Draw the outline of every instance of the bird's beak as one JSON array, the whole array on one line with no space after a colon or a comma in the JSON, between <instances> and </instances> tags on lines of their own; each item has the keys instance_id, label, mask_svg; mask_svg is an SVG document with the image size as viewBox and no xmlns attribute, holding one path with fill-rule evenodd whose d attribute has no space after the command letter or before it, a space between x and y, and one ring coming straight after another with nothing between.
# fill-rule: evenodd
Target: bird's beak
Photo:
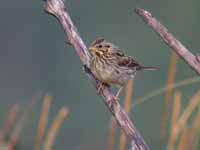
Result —
<instances>
[{"instance_id":1,"label":"bird's beak","mask_svg":"<svg viewBox=\"0 0 200 150\"><path fill-rule=\"evenodd\" d=\"M91 47L88 49L92 52L95 52L96 50L96 48L95 47Z\"/></svg>"}]
</instances>

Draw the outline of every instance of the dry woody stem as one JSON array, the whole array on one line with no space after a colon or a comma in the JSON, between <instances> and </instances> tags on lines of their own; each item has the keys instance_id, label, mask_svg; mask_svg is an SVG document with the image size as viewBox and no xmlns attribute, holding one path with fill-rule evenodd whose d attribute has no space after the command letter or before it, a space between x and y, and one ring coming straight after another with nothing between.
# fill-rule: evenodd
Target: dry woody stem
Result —
<instances>
[{"instance_id":1,"label":"dry woody stem","mask_svg":"<svg viewBox=\"0 0 200 150\"><path fill-rule=\"evenodd\" d=\"M145 10L139 8L135 10L136 13L143 18L143 19L152 29L158 33L163 40L172 50L176 52L176 54L180 56L196 73L200 75L200 61L198 53L197 55L192 54L188 49L169 32L162 24L153 17L151 13Z\"/></svg>"},{"instance_id":2,"label":"dry woody stem","mask_svg":"<svg viewBox=\"0 0 200 150\"><path fill-rule=\"evenodd\" d=\"M62 108L61 108L58 114L54 120L50 128L46 139L44 143L44 150L52 150L52 148L54 144L55 140L61 125L64 121L68 115L69 113L69 112L68 108L64 107Z\"/></svg>"},{"instance_id":3,"label":"dry woody stem","mask_svg":"<svg viewBox=\"0 0 200 150\"><path fill-rule=\"evenodd\" d=\"M199 120L200 113L197 113L197 114L194 120L193 125L190 129L188 127L188 121L195 109L199 107L200 103L200 89L189 101L188 105L187 106L184 110L182 114L180 116L181 106L181 94L182 93L178 92L175 93L173 110L172 114L171 131L168 144L168 149L173 150L177 148L175 148L178 137L179 139L179 146L178 144L179 149L183 150L188 149L193 149L188 147L189 146L193 145L194 147L195 143L194 142L196 138L194 137L198 134L195 134L197 130L200 125ZM188 142L192 142L193 140L193 144L189 144ZM182 145L188 145L187 147ZM184 141L186 142L181 142ZM189 131L187 130L191 130ZM180 135L180 139L179 137ZM183 148L184 147L186 148Z\"/></svg>"},{"instance_id":4,"label":"dry woody stem","mask_svg":"<svg viewBox=\"0 0 200 150\"><path fill-rule=\"evenodd\" d=\"M47 0L45 4L45 10L56 17L62 26L69 42L75 49L85 67L85 71L91 81L94 81L95 85L99 82L92 74L90 71L89 67L90 55L87 49L87 48L79 35L76 28L73 23L66 9L62 0ZM114 100L115 99L115 95L111 92L109 88L105 88L100 95L104 98L104 101L108 108L115 118L120 127L121 127L128 137L131 142L131 150L149 150L149 148L141 136L139 132L130 119L125 111L123 110L118 101L116 101L110 105L110 102Z\"/></svg>"},{"instance_id":5,"label":"dry woody stem","mask_svg":"<svg viewBox=\"0 0 200 150\"><path fill-rule=\"evenodd\" d=\"M172 51L171 55L170 60L169 70L167 82L165 95L164 110L163 114L161 118L161 138L163 141L164 142L166 138L166 129L169 117L170 107L172 94L173 92L173 88L172 88L174 84L177 70L177 65L178 57L175 52Z\"/></svg>"},{"instance_id":6,"label":"dry woody stem","mask_svg":"<svg viewBox=\"0 0 200 150\"><path fill-rule=\"evenodd\" d=\"M106 141L108 141L107 146L107 150L115 150L115 142L116 132L116 128L117 124L115 118L112 117L111 122L109 128L108 136L108 140Z\"/></svg>"},{"instance_id":7,"label":"dry woody stem","mask_svg":"<svg viewBox=\"0 0 200 150\"><path fill-rule=\"evenodd\" d=\"M52 97L48 95L47 94L44 98L44 100L42 109L38 125L38 129L36 139L36 143L35 150L39 150L42 143L43 138L45 134L45 130L47 126L48 122L48 117L51 104L52 100Z\"/></svg>"},{"instance_id":8,"label":"dry woody stem","mask_svg":"<svg viewBox=\"0 0 200 150\"><path fill-rule=\"evenodd\" d=\"M169 148L174 149L174 146L176 142L178 133L178 121L181 109L181 101L182 95L181 97L181 92L176 92L174 96L174 101L172 113L171 125L171 129L169 138L168 147L171 147Z\"/></svg>"},{"instance_id":9,"label":"dry woody stem","mask_svg":"<svg viewBox=\"0 0 200 150\"><path fill-rule=\"evenodd\" d=\"M129 80L126 87L125 94L124 109L126 113L129 113L131 110L132 97L133 85L133 80ZM123 133L125 132L121 132L119 144L119 150L125 150L126 148L126 135Z\"/></svg>"},{"instance_id":10,"label":"dry woody stem","mask_svg":"<svg viewBox=\"0 0 200 150\"><path fill-rule=\"evenodd\" d=\"M8 138L8 134L11 127L12 129L12 127L16 121L18 113L19 113L19 106L16 104L14 104L10 110L8 114L8 118L7 116L5 123L3 127L0 131L0 146L6 139L7 136Z\"/></svg>"}]
</instances>

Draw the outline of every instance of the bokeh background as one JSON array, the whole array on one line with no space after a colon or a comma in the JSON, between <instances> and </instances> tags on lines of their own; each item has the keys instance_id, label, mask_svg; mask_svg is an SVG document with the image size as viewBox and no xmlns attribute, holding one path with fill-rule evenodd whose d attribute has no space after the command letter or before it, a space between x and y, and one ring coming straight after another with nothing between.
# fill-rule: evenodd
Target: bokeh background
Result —
<instances>
[{"instance_id":1,"label":"bokeh background","mask_svg":"<svg viewBox=\"0 0 200 150\"><path fill-rule=\"evenodd\" d=\"M77 150L83 149L88 150L93 149L97 150L106 149L108 130L110 123L111 116L100 97L98 97L94 88L83 72L81 64L73 48L66 44L65 40L65 36L61 27L55 18L46 14L43 10L43 1L29 1L25 0L17 1L4 1L0 1L0 99L0 124L2 124L9 109L12 104L17 103L25 107L30 101L31 97L35 95L40 91L53 96L53 104L51 109L50 116L55 116L58 110L61 106L66 105L70 108L70 113L69 117L62 127L54 145L54 149L60 150L64 149ZM172 51L164 44L154 31L147 26L140 17L134 13L134 8L139 7L149 10L184 44L194 53L200 53L199 49L200 21L200 1L196 0L169 0L165 1L155 0L90 0L66 0L65 3L74 23L87 46L97 37L102 37L112 42L145 65L156 66L160 67L160 70L156 72L147 72L139 73L134 81L133 103L140 97L166 84L168 74L169 60ZM165 149L166 144L161 144L160 139L160 120L164 102L164 93L132 108L130 116L145 139L152 149ZM33 149L39 115L41 107L42 101L39 100L31 113L20 139L21 149ZM183 61L179 59L177 68L176 82L196 75ZM188 100L197 90L199 83L179 88L184 94L184 101L186 104ZM123 94L121 102L123 104ZM52 117L48 118L51 122ZM117 128L118 132L121 130Z\"/></svg>"}]
</instances>

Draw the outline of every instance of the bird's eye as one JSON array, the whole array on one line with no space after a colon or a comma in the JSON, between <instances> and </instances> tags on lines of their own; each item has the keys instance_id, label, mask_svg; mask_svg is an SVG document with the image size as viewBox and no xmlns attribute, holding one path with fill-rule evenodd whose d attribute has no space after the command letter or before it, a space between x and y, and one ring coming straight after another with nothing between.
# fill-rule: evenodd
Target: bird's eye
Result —
<instances>
[{"instance_id":1,"label":"bird's eye","mask_svg":"<svg viewBox=\"0 0 200 150\"><path fill-rule=\"evenodd\" d=\"M102 48L102 45L99 45L98 48Z\"/></svg>"},{"instance_id":2,"label":"bird's eye","mask_svg":"<svg viewBox=\"0 0 200 150\"><path fill-rule=\"evenodd\" d=\"M106 48L110 48L110 45L106 45Z\"/></svg>"}]
</instances>

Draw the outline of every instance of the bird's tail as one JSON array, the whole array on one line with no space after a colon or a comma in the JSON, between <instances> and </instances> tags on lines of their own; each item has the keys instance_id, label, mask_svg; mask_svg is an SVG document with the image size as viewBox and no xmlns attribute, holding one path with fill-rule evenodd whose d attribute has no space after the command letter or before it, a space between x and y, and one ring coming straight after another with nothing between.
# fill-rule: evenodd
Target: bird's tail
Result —
<instances>
[{"instance_id":1,"label":"bird's tail","mask_svg":"<svg viewBox=\"0 0 200 150\"><path fill-rule=\"evenodd\" d=\"M160 69L157 67L151 67L141 66L136 69L138 70L151 70L149 71L153 70L151 71L158 70Z\"/></svg>"}]
</instances>

